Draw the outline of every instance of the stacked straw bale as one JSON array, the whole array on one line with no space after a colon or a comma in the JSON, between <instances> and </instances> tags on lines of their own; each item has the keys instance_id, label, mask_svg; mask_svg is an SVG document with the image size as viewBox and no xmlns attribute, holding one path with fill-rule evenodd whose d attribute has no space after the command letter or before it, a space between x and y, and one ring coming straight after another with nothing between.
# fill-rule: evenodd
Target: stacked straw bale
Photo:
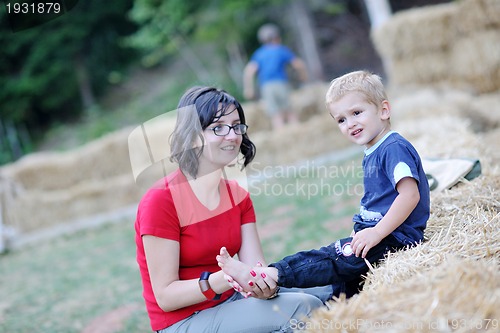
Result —
<instances>
[{"instance_id":1,"label":"stacked straw bale","mask_svg":"<svg viewBox=\"0 0 500 333\"><path fill-rule=\"evenodd\" d=\"M471 182L463 184L448 191L432 195L432 212L426 232L426 241L416 247L389 255L381 264L368 273L363 291L349 300L343 298L330 302L330 307L316 311L307 326L309 332L472 332L480 331L491 332L499 332L500 301L500 202L498 194L500 190L500 172L499 168Z\"/></svg>"},{"instance_id":2,"label":"stacked straw bale","mask_svg":"<svg viewBox=\"0 0 500 333\"><path fill-rule=\"evenodd\" d=\"M28 155L17 162L3 167L0 171L1 176L16 188L15 194L7 196L3 193L3 206L8 214L7 223L19 232L24 233L83 218L93 214L103 213L129 204L140 197L140 193L134 183L130 168L127 144L127 136L131 129L127 129L111 134L77 149L65 152L45 152Z\"/></svg>"},{"instance_id":3,"label":"stacked straw bale","mask_svg":"<svg viewBox=\"0 0 500 333\"><path fill-rule=\"evenodd\" d=\"M447 4L425 7L396 13L392 19L371 34L376 48L384 60L384 64L392 85L417 84L440 86L447 85L477 93L488 93L500 89L500 49L499 45L500 35L500 2L496 0L463 0Z\"/></svg>"},{"instance_id":4,"label":"stacked straw bale","mask_svg":"<svg viewBox=\"0 0 500 333\"><path fill-rule=\"evenodd\" d=\"M499 122L500 112L500 94L490 94L478 96L472 96L466 93L454 90L434 90L425 88L421 90L416 90L411 94L401 96L395 99L392 105L391 119L393 123L393 128L398 131L412 142L422 157L430 159L437 158L456 158L479 159L485 171L494 166L500 161L500 152L498 148L498 134L500 130Z\"/></svg>"},{"instance_id":5,"label":"stacked straw bale","mask_svg":"<svg viewBox=\"0 0 500 333\"><path fill-rule=\"evenodd\" d=\"M15 163L3 167L1 171L3 175L21 184L26 189L57 190L69 188L78 183L93 180L104 180L130 171L130 164L120 163L128 160L127 136L131 129L126 129L109 134L98 140L93 141L79 148L65 152L43 152L27 155Z\"/></svg>"}]
</instances>

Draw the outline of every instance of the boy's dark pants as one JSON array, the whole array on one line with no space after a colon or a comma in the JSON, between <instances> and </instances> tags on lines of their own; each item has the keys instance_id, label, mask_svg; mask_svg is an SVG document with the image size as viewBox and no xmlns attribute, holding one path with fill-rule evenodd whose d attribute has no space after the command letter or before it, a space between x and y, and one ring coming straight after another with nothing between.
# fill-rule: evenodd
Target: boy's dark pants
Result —
<instances>
[{"instance_id":1,"label":"boy's dark pants","mask_svg":"<svg viewBox=\"0 0 500 333\"><path fill-rule=\"evenodd\" d=\"M341 239L334 243L316 250L304 251L288 256L281 260L270 265L278 269L278 285L290 288L294 287L305 288L319 286L333 285L334 295L337 296L341 293L345 293L349 297L359 292L359 285L362 280L362 275L366 274L369 269L364 259L360 257L356 257L350 248L352 237ZM405 247L390 235L369 251L366 258L372 265L382 259L386 253Z\"/></svg>"}]
</instances>

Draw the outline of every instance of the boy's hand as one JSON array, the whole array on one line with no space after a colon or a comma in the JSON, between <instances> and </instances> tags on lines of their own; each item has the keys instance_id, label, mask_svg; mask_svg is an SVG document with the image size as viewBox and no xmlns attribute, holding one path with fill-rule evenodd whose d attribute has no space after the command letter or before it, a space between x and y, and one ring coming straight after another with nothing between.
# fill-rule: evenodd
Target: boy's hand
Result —
<instances>
[{"instance_id":1,"label":"boy's hand","mask_svg":"<svg viewBox=\"0 0 500 333\"><path fill-rule=\"evenodd\" d=\"M374 228L367 228L355 233L355 234L351 243L351 246L355 254L358 258L361 254L361 258L365 258L367 254L370 249L378 244L383 238Z\"/></svg>"}]
</instances>

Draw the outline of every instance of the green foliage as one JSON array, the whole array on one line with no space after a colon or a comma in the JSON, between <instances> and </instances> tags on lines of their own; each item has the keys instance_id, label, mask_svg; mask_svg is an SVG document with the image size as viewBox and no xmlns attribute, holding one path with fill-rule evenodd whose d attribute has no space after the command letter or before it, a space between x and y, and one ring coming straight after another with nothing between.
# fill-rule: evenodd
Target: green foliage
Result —
<instances>
[{"instance_id":1,"label":"green foliage","mask_svg":"<svg viewBox=\"0 0 500 333\"><path fill-rule=\"evenodd\" d=\"M226 48L229 43L242 43L255 38L255 32L258 26L271 18L271 14L282 10L285 5L285 0L266 1L262 0L251 1L239 0L215 0L207 1L195 0L191 1L175 0L156 1L152 0L135 0L130 16L140 27L136 33L127 40L127 44L147 51L142 63L147 66L155 66L168 56L177 52L184 42L190 43L190 47L196 48L196 45L211 44L218 50L217 56L226 57ZM269 8L280 8L275 11Z\"/></svg>"},{"instance_id":2,"label":"green foliage","mask_svg":"<svg viewBox=\"0 0 500 333\"><path fill-rule=\"evenodd\" d=\"M201 9L204 2L200 1L167 0L165 1L143 0L136 0L132 8L129 13L131 19L135 21L140 27L134 35L126 39L126 45L132 46L143 50L147 52L147 56L143 59L143 65L150 67L158 64L164 57L173 53L178 49L178 40L179 36L188 36L195 23L195 18L192 13Z\"/></svg>"},{"instance_id":3,"label":"green foliage","mask_svg":"<svg viewBox=\"0 0 500 333\"><path fill-rule=\"evenodd\" d=\"M98 95L106 89L108 74L112 71L122 71L135 57L135 51L124 49L120 40L122 36L132 33L136 28L134 24L126 20L125 14L132 5L132 0L109 3L104 6L100 0L81 1L72 10L53 20L41 25L15 32L8 26L7 13L3 10L5 6L0 6L0 43L2 47L2 62L0 62L0 79L2 86L0 93L0 117L19 123L25 123L31 129L47 125L56 120L71 118L78 114L82 107L80 100L79 83L75 67L78 58L88 73L92 92Z\"/></svg>"}]
</instances>

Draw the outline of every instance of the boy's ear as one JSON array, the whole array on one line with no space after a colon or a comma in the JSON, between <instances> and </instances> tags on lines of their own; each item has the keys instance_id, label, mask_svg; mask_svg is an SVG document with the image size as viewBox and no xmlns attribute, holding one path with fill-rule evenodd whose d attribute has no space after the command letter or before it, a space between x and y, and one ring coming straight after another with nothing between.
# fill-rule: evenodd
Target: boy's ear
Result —
<instances>
[{"instance_id":1,"label":"boy's ear","mask_svg":"<svg viewBox=\"0 0 500 333\"><path fill-rule=\"evenodd\" d=\"M382 102L381 109L381 118L384 120L390 119L391 113L391 108L389 102L390 101L385 100Z\"/></svg>"}]
</instances>

